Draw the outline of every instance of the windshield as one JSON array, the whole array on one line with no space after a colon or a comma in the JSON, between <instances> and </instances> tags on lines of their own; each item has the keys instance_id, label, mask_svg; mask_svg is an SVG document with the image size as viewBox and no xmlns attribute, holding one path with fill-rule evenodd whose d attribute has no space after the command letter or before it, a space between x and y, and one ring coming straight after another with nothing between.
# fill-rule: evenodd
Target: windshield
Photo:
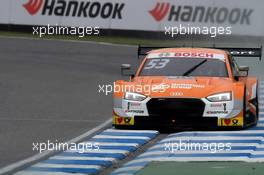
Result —
<instances>
[{"instance_id":1,"label":"windshield","mask_svg":"<svg viewBox=\"0 0 264 175\"><path fill-rule=\"evenodd\" d=\"M216 59L194 58L154 58L150 59L147 59L140 73L140 76L198 76L219 77L228 77L228 75L225 62L221 60Z\"/></svg>"}]
</instances>

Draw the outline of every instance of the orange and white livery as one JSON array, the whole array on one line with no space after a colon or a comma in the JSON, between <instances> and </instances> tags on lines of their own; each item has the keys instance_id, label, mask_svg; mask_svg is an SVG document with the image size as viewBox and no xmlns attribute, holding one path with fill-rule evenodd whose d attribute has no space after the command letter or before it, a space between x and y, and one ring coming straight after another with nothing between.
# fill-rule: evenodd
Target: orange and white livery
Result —
<instances>
[{"instance_id":1,"label":"orange and white livery","mask_svg":"<svg viewBox=\"0 0 264 175\"><path fill-rule=\"evenodd\" d=\"M220 128L244 128L256 124L258 119L258 82L256 77L248 77L248 66L238 66L234 57L261 57L261 48L224 48L220 49L198 48L163 48L139 47L139 56L145 55L135 74L131 74L130 65L126 64L122 64L122 74L131 76L129 81L117 80L114 85L119 89L113 93L114 104L113 111L113 125L118 128L125 128L133 126L146 128L146 127L187 128L217 129Z\"/></svg>"}]
</instances>

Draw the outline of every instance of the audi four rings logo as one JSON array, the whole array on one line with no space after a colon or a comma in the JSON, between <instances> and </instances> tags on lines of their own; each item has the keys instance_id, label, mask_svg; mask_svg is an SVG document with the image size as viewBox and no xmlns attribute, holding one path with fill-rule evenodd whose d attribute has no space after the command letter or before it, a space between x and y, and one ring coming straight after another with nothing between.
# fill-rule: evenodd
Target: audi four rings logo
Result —
<instances>
[{"instance_id":1,"label":"audi four rings logo","mask_svg":"<svg viewBox=\"0 0 264 175\"><path fill-rule=\"evenodd\" d=\"M29 0L27 3L23 4L24 8L28 11L29 14L34 15L39 11L43 3L43 0Z\"/></svg>"},{"instance_id":2,"label":"audi four rings logo","mask_svg":"<svg viewBox=\"0 0 264 175\"><path fill-rule=\"evenodd\" d=\"M170 6L170 4L168 3L158 3L160 2L156 3L156 6L151 10L149 12L156 21L160 21L165 17L169 10Z\"/></svg>"}]
</instances>

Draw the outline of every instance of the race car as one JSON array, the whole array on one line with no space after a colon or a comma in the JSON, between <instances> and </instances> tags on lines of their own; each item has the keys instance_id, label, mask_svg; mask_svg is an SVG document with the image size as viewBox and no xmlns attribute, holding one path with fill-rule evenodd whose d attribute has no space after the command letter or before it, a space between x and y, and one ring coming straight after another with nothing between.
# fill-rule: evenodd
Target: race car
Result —
<instances>
[{"instance_id":1,"label":"race car","mask_svg":"<svg viewBox=\"0 0 264 175\"><path fill-rule=\"evenodd\" d=\"M139 57L144 56L140 65L135 74L131 70L131 65L127 64L122 64L121 69L123 75L131 76L129 81L121 80L117 80L114 84L115 90L113 96L113 125L117 128L158 128L193 129L198 128L207 130L216 129L241 129L257 124L258 118L258 83L257 78L248 76L249 66L239 66L234 57L257 57L261 60L262 47L258 48L177 48L139 47L138 52Z\"/></svg>"}]
</instances>

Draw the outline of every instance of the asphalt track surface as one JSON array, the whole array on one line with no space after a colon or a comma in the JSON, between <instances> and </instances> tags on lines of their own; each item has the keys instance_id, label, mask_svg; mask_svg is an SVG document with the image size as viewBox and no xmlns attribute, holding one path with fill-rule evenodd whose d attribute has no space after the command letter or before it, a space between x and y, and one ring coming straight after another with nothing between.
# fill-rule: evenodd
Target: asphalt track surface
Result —
<instances>
[{"instance_id":1,"label":"asphalt track surface","mask_svg":"<svg viewBox=\"0 0 264 175\"><path fill-rule=\"evenodd\" d=\"M135 47L105 45L89 43L70 42L45 40L22 39L0 38L0 138L1 142L0 147L0 168L38 153L32 150L32 143L52 141L58 141L63 142L75 137L95 127L110 118L112 113L112 100L111 95L106 96L98 92L98 85L107 84L111 83L116 79L120 78L120 64L125 63L137 63Z\"/></svg>"},{"instance_id":2,"label":"asphalt track surface","mask_svg":"<svg viewBox=\"0 0 264 175\"><path fill-rule=\"evenodd\" d=\"M32 151L32 143L40 142L55 141L63 142L75 137L93 128L102 123L111 117L112 109L112 100L111 95L106 96L98 92L98 85L110 84L115 80L121 78L120 73L120 64L125 63L137 64L137 52L136 47L99 44L84 42L72 42L45 40L24 39L0 38L0 137L1 141L0 148L0 168L39 153ZM252 74L260 76L264 75L263 69L264 63L244 60L246 64L250 63L254 68ZM246 47L242 43L241 47ZM235 43L234 46L239 47Z\"/></svg>"}]
</instances>

